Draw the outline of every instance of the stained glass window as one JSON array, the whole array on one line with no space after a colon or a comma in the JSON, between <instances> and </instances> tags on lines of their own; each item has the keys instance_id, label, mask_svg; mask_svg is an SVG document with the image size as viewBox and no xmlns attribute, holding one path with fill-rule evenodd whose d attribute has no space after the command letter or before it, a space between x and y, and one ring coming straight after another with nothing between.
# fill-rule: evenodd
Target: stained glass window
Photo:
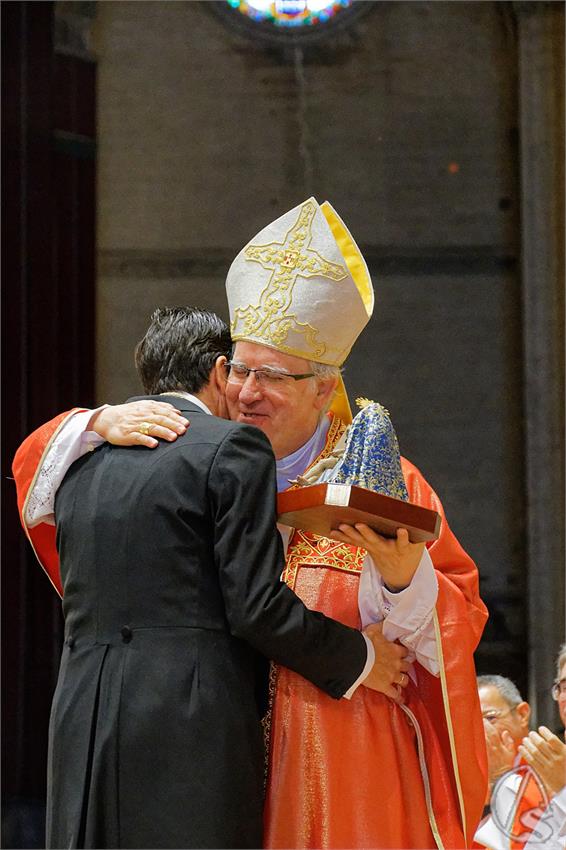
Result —
<instances>
[{"instance_id":1,"label":"stained glass window","mask_svg":"<svg viewBox=\"0 0 566 850\"><path fill-rule=\"evenodd\" d=\"M268 23L282 28L299 27L307 27L327 23L339 12L352 5L353 0L338 0L338 2L328 2L328 0L226 0L229 5L251 20Z\"/></svg>"}]
</instances>

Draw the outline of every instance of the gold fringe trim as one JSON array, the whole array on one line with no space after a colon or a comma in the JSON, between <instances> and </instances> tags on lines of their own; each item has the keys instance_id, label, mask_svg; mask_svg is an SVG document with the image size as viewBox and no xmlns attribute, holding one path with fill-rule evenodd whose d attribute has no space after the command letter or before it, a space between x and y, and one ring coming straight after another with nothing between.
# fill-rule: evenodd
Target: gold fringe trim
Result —
<instances>
[{"instance_id":1,"label":"gold fringe trim","mask_svg":"<svg viewBox=\"0 0 566 850\"><path fill-rule=\"evenodd\" d=\"M276 692L278 673L278 667L274 662L270 662L269 676L268 681L268 706L265 714L261 721L263 733L264 749L264 793L266 789L269 775L269 764L270 748L272 721L273 706Z\"/></svg>"}]
</instances>

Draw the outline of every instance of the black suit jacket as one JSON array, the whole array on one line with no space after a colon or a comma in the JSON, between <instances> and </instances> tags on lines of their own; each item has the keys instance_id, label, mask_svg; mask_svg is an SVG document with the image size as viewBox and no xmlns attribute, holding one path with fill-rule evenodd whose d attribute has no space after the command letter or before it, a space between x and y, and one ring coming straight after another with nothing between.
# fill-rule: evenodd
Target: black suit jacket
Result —
<instances>
[{"instance_id":1,"label":"black suit jacket","mask_svg":"<svg viewBox=\"0 0 566 850\"><path fill-rule=\"evenodd\" d=\"M359 676L367 651L361 634L308 609L279 579L284 564L281 541L275 529L275 467L269 442L260 430L209 416L191 402L163 395L191 420L187 432L171 444L163 442L156 448L103 446L72 465L56 498L57 537L64 588L65 642L50 723L48 802L48 847L260 847L263 761L260 715L255 698L259 652L297 671L338 699Z\"/></svg>"}]
</instances>

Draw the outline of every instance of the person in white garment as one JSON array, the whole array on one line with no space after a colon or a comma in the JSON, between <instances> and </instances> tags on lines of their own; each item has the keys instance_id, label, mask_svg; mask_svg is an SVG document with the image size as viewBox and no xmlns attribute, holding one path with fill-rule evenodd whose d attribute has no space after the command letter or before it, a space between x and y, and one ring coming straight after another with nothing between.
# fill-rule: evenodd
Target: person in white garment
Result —
<instances>
[{"instance_id":1,"label":"person in white garment","mask_svg":"<svg viewBox=\"0 0 566 850\"><path fill-rule=\"evenodd\" d=\"M542 780L550 801L548 808L543 814L541 821L525 846L525 850L564 850L566 846L566 643L560 647L556 663L557 677L552 686L552 696L557 703L561 723L564 728L562 741L546 727L539 727L538 732L531 731L519 747L519 753Z\"/></svg>"},{"instance_id":2,"label":"person in white garment","mask_svg":"<svg viewBox=\"0 0 566 850\"><path fill-rule=\"evenodd\" d=\"M483 675L478 677L478 687L484 723L488 756L490 797L490 813L481 824L475 836L476 843L491 850L509 850L517 840L529 848L545 847L550 850L561 845L555 843L564 824L564 796L563 787L566 783L566 744L545 725L529 732L530 707L511 680L499 675ZM566 699L560 705L560 667L559 676L553 687L553 695L562 708L566 707Z\"/></svg>"}]
</instances>

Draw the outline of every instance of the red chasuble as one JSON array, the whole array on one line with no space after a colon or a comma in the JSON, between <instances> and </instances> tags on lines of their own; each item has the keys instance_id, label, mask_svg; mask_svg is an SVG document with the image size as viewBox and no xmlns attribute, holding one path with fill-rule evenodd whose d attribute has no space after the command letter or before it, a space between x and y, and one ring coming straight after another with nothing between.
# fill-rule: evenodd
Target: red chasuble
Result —
<instances>
[{"instance_id":1,"label":"red chasuble","mask_svg":"<svg viewBox=\"0 0 566 850\"><path fill-rule=\"evenodd\" d=\"M271 684L272 706L268 721L269 765L265 815L265 846L271 848L458 848L470 846L483 809L486 790L486 764L484 735L472 657L488 614L479 597L477 569L450 531L438 498L414 466L403 459L402 466L411 501L440 512L442 519L441 537L428 547L440 583L435 622L441 677L435 678L416 662L417 686L412 681L406 689L406 711L382 695L360 686L350 700L333 700L287 668L273 667ZM365 551L303 531L295 531L290 541L283 578L308 606L359 629L358 586ZM322 457L331 452L344 427L334 418Z\"/></svg>"},{"instance_id":2,"label":"red chasuble","mask_svg":"<svg viewBox=\"0 0 566 850\"><path fill-rule=\"evenodd\" d=\"M265 846L272 848L458 848L470 846L482 811L486 790L486 765L484 737L472 656L488 614L478 595L478 572L448 527L440 501L416 468L403 458L402 465L410 500L439 512L443 518L440 538L428 547L439 581L436 624L441 676L437 679L416 663L417 685L411 682L406 689L407 712L382 695L360 686L350 700L333 700L304 679L285 668L273 667L271 685L271 710L268 718L269 766L265 814ZM305 532L295 532L290 543L283 577L308 606L359 629L358 586L365 551ZM37 556L57 591L62 595L54 527L44 524L28 529L22 515L41 460L67 418L78 409L55 418L28 437L17 452L13 467L22 522ZM322 458L332 450L345 426L333 417Z\"/></svg>"}]
</instances>

